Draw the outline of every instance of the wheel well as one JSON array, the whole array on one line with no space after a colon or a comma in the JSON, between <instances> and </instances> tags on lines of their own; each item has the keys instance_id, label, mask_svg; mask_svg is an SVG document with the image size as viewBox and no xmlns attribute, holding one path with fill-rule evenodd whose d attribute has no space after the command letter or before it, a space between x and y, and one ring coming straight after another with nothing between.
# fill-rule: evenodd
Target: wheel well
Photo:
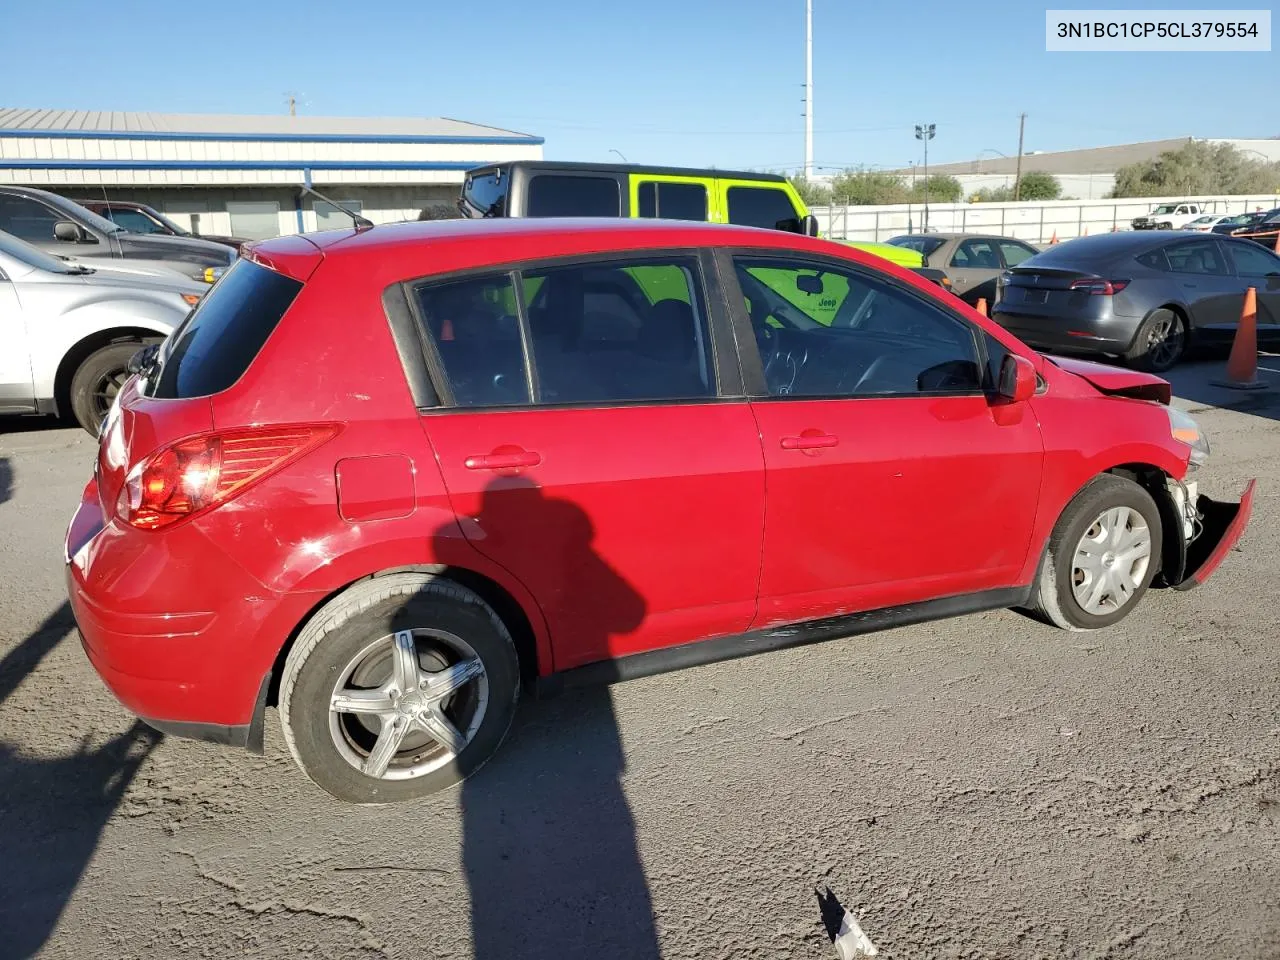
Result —
<instances>
[{"instance_id":1,"label":"wheel well","mask_svg":"<svg viewBox=\"0 0 1280 960\"><path fill-rule=\"evenodd\" d=\"M439 565L409 565L379 571L347 584L323 597L296 626L278 652L273 665L266 704L272 706L277 706L280 680L285 662L298 636L309 621L324 605L356 584L380 576L409 571L435 574L453 581L477 594L493 609L511 634L518 656L522 682L530 686L538 677L538 659L536 639L531 625L522 607L502 586L487 577L464 568Z\"/></svg>"},{"instance_id":2,"label":"wheel well","mask_svg":"<svg viewBox=\"0 0 1280 960\"><path fill-rule=\"evenodd\" d=\"M76 371L86 358L96 351L112 343L136 340L144 342L149 339L158 342L164 339L164 334L144 328L120 327L93 333L76 343L63 357L56 372L53 398L58 416L64 416L70 413L70 386Z\"/></svg>"}]
</instances>

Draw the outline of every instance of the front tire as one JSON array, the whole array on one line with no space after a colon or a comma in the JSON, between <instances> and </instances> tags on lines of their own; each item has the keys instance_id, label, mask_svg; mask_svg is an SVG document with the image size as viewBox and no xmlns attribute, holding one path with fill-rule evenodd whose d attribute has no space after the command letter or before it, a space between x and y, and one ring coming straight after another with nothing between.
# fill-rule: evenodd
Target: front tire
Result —
<instances>
[{"instance_id":1,"label":"front tire","mask_svg":"<svg viewBox=\"0 0 1280 960\"><path fill-rule=\"evenodd\" d=\"M1159 509L1149 493L1135 482L1111 475L1104 475L1093 480L1068 505L1053 532L1040 567L1028 611L1048 623L1069 631L1099 630L1119 622L1137 606L1159 568L1162 551L1162 530Z\"/></svg>"},{"instance_id":2,"label":"front tire","mask_svg":"<svg viewBox=\"0 0 1280 960\"><path fill-rule=\"evenodd\" d=\"M129 377L128 368L129 361L143 345L139 340L112 343L95 351L82 361L72 377L69 396L72 415L81 427L96 437L116 395Z\"/></svg>"},{"instance_id":3,"label":"front tire","mask_svg":"<svg viewBox=\"0 0 1280 960\"><path fill-rule=\"evenodd\" d=\"M1162 308L1150 313L1140 327L1130 350L1125 355L1125 360L1137 369L1154 373L1162 373L1174 367L1185 353L1187 344L1187 329L1182 317L1173 310Z\"/></svg>"},{"instance_id":4,"label":"front tire","mask_svg":"<svg viewBox=\"0 0 1280 960\"><path fill-rule=\"evenodd\" d=\"M340 800L365 804L420 798L454 785L476 771L500 746L514 717L520 689L520 669L514 644L503 622L478 595L451 581L427 573L402 572L360 582L324 606L303 629L288 656L281 676L279 711L286 741L295 761L317 785Z\"/></svg>"}]
</instances>

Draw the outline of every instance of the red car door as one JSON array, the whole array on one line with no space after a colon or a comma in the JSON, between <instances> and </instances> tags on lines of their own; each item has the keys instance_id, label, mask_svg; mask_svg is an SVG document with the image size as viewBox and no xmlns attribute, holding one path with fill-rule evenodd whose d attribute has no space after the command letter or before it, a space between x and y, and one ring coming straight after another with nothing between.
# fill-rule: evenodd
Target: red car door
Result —
<instances>
[{"instance_id":1,"label":"red car door","mask_svg":"<svg viewBox=\"0 0 1280 960\"><path fill-rule=\"evenodd\" d=\"M840 262L741 256L732 267L748 308L738 323L751 326L762 364L747 363L748 389L763 396L752 402L763 444L766 475L766 529L757 626L827 616L1015 586L1027 556L1039 491L1044 446L1029 404L1009 405L988 399L986 389L1004 354L999 342L950 309L885 276Z\"/></svg>"},{"instance_id":2,"label":"red car door","mask_svg":"<svg viewBox=\"0 0 1280 960\"><path fill-rule=\"evenodd\" d=\"M442 371L445 406L422 417L466 538L528 587L546 617L558 669L747 629L755 610L763 531L763 461L749 403L718 399L716 367L733 368L715 362L698 260L688 255L632 256L627 259L590 261L522 272L518 295L510 274L422 285L415 293Z\"/></svg>"}]
</instances>

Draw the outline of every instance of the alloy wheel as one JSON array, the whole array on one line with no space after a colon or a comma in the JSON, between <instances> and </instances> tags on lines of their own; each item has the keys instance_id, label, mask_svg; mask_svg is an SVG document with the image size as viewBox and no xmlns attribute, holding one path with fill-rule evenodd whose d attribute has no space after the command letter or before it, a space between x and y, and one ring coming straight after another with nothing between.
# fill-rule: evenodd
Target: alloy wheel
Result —
<instances>
[{"instance_id":1,"label":"alloy wheel","mask_svg":"<svg viewBox=\"0 0 1280 960\"><path fill-rule=\"evenodd\" d=\"M1153 368L1162 370L1172 366L1177 361L1182 349L1182 335L1180 322L1176 316L1169 314L1155 319L1148 334L1146 352L1148 361Z\"/></svg>"},{"instance_id":2,"label":"alloy wheel","mask_svg":"<svg viewBox=\"0 0 1280 960\"><path fill-rule=\"evenodd\" d=\"M458 636L437 629L403 630L373 641L357 654L342 672L329 697L329 727L334 746L346 762L374 779L403 780L423 776L452 762L469 744L480 727L488 705L489 685L484 665L472 647Z\"/></svg>"}]
</instances>

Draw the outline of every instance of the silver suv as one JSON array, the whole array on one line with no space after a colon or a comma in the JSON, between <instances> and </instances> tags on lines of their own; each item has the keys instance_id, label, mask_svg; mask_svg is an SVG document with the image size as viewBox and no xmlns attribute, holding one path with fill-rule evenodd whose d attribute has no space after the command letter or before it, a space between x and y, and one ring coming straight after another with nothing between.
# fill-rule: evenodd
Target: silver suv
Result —
<instances>
[{"instance_id":1,"label":"silver suv","mask_svg":"<svg viewBox=\"0 0 1280 960\"><path fill-rule=\"evenodd\" d=\"M96 434L120 386L127 380L129 360L144 344L162 341L198 302L210 286L164 269L148 270L137 265L99 261L79 262L56 257L0 230L0 413L37 413L71 415L90 433Z\"/></svg>"}]
</instances>

